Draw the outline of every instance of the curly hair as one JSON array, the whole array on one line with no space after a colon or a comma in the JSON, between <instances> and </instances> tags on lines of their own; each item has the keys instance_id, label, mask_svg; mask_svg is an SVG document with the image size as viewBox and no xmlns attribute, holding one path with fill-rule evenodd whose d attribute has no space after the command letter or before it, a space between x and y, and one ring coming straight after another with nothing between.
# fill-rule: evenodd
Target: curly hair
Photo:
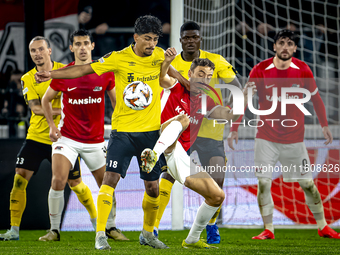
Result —
<instances>
[{"instance_id":1,"label":"curly hair","mask_svg":"<svg viewBox=\"0 0 340 255\"><path fill-rule=\"evenodd\" d=\"M144 15L146 16L142 16L137 19L134 26L135 32L136 34L140 35L148 33L153 33L159 36L162 36L162 26L161 22L157 17L150 15Z\"/></svg>"}]
</instances>

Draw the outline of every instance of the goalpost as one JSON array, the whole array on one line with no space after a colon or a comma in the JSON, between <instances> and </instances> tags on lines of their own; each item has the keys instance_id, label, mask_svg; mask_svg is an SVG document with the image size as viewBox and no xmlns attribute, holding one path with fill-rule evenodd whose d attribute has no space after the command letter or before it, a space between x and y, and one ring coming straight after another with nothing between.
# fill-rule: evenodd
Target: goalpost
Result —
<instances>
[{"instance_id":1,"label":"goalpost","mask_svg":"<svg viewBox=\"0 0 340 255\"><path fill-rule=\"evenodd\" d=\"M305 141L312 164L317 166L328 165L339 166L340 160L340 145L339 76L339 29L340 6L336 1L278 0L171 0L171 46L175 46L178 53L182 50L179 41L179 30L183 22L190 20L197 22L201 26L202 42L202 49L223 55L237 70L239 79L243 86L253 66L265 59L273 56L273 37L280 29L287 28L296 32L300 37L296 57L306 62L310 67L314 75L322 98L326 107L328 123L334 138L333 145L323 146L323 135L311 102L304 106L313 114L305 118ZM229 227L262 227L262 221L257 204L256 194L257 190L257 179L250 173L246 175L231 172L227 172L225 181L224 190L226 197L222 207L222 218L220 224ZM275 206L273 224L285 227L315 227L315 221L305 202L303 193L298 184L283 182L279 173L273 176L272 194ZM340 226L340 172L319 172L316 168L313 177L322 197L327 222L336 226ZM173 190L172 199L172 212L173 228L190 227L203 198L187 189L180 186ZM239 126L239 142L233 152L228 146L225 139L225 148L228 159L228 165L233 166L239 169L243 165L253 165L255 129ZM248 110L245 115L245 120L256 119ZM226 125L225 138L230 131ZM183 202L180 198L183 191Z\"/></svg>"}]
</instances>

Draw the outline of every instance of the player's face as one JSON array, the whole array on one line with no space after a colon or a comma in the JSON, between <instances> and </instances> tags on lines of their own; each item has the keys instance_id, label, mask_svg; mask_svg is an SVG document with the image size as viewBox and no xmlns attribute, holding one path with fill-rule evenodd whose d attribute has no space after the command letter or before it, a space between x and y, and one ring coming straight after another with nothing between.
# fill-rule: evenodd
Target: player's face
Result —
<instances>
[{"instance_id":1,"label":"player's face","mask_svg":"<svg viewBox=\"0 0 340 255\"><path fill-rule=\"evenodd\" d=\"M190 79L190 93L192 93L195 95L199 94L202 92L201 91L198 87L200 83L207 84L209 84L211 79L213 75L213 70L211 67L205 66L197 66L192 72L190 69L188 75Z\"/></svg>"},{"instance_id":2,"label":"player's face","mask_svg":"<svg viewBox=\"0 0 340 255\"><path fill-rule=\"evenodd\" d=\"M38 66L43 66L46 62L51 61L50 54L51 56L51 48L48 48L47 44L45 40L39 40L35 41L32 41L29 46L30 55L32 59L33 62Z\"/></svg>"},{"instance_id":3,"label":"player's face","mask_svg":"<svg viewBox=\"0 0 340 255\"><path fill-rule=\"evenodd\" d=\"M145 33L147 34L137 35L139 34L134 34L134 39L136 43L135 46L136 54L144 57L151 56L158 42L159 36L153 33Z\"/></svg>"},{"instance_id":4,"label":"player's face","mask_svg":"<svg viewBox=\"0 0 340 255\"><path fill-rule=\"evenodd\" d=\"M276 56L281 60L286 61L292 58L293 55L296 51L297 47L294 41L293 41L286 37L281 37L283 38L279 38L274 45L274 51L276 51Z\"/></svg>"},{"instance_id":5,"label":"player's face","mask_svg":"<svg viewBox=\"0 0 340 255\"><path fill-rule=\"evenodd\" d=\"M186 53L192 54L196 52L200 49L201 39L201 38L200 34L198 30L186 30L181 34L180 43L181 41L183 51Z\"/></svg>"},{"instance_id":6,"label":"player's face","mask_svg":"<svg viewBox=\"0 0 340 255\"><path fill-rule=\"evenodd\" d=\"M73 52L76 60L77 59L78 59L82 61L85 61L91 58L91 52L94 48L94 43L91 43L89 36L75 36L74 39L73 43L70 47L71 52Z\"/></svg>"}]
</instances>

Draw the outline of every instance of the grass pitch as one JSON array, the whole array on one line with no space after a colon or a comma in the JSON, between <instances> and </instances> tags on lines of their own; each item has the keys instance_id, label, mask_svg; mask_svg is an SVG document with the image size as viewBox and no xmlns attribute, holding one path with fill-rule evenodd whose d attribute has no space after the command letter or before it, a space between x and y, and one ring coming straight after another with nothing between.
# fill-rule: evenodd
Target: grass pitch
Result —
<instances>
[{"instance_id":1,"label":"grass pitch","mask_svg":"<svg viewBox=\"0 0 340 255\"><path fill-rule=\"evenodd\" d=\"M188 235L188 230L180 231L160 231L160 239L171 248L164 250L157 250L147 246L140 246L138 239L140 232L123 232L131 240L126 242L120 242L109 239L109 243L112 248L112 251L98 251L94 249L94 244L95 232L61 232L61 242L43 242L37 241L40 236L46 234L46 231L38 230L31 231L27 230L20 231L20 241L0 241L0 254L43 254L47 255L54 254L135 254L227 254L306 254L340 254L340 240L321 238L317 235L317 230L297 230L277 229L275 232L275 240L252 240L251 237L258 234L263 230L257 229L219 229L222 239L221 244L216 245L220 249L201 250L183 249L181 246L182 240ZM204 230L202 237L207 236ZM0 233L5 233L3 229Z\"/></svg>"}]
</instances>

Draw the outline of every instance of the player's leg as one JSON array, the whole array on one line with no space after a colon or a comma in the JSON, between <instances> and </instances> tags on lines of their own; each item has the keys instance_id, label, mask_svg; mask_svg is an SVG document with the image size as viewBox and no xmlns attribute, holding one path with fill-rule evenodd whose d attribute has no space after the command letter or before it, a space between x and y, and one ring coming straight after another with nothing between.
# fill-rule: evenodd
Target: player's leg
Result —
<instances>
[{"instance_id":1,"label":"player's leg","mask_svg":"<svg viewBox=\"0 0 340 255\"><path fill-rule=\"evenodd\" d=\"M302 142L292 144L282 145L282 152L279 159L283 166L288 168L292 165L296 166L296 171L292 171L291 173L283 173L284 181L298 181L299 185L303 190L305 195L306 203L313 214L318 226L318 234L322 237L333 238L340 239L340 234L330 228L325 220L323 204L320 194L312 178L312 173L310 170L310 162L307 150L305 144Z\"/></svg>"},{"instance_id":2,"label":"player's leg","mask_svg":"<svg viewBox=\"0 0 340 255\"><path fill-rule=\"evenodd\" d=\"M80 161L80 157L78 157L75 164L73 169L71 169L70 173L69 171L68 182L70 189L74 191L77 196L78 200L82 203L88 212L90 217L90 220L93 226L94 230L96 229L97 211L94 202L91 190L89 188L82 180L81 176Z\"/></svg>"},{"instance_id":3,"label":"player's leg","mask_svg":"<svg viewBox=\"0 0 340 255\"><path fill-rule=\"evenodd\" d=\"M115 130L111 130L110 138L107 150L106 165L106 170L104 174L103 181L98 193L97 204L98 213L97 222L96 236L95 241L95 249L106 250L110 250L111 248L107 241L107 238L105 233L105 229L108 217L112 208L113 194L120 177L124 178L134 152L133 150L133 146L131 143L127 133L123 132L118 132Z\"/></svg>"},{"instance_id":4,"label":"player's leg","mask_svg":"<svg viewBox=\"0 0 340 255\"><path fill-rule=\"evenodd\" d=\"M153 231L158 211L160 199L159 192L159 178L161 174L161 164L158 160L155 165L154 164L150 173L145 172L140 169L140 177L144 182L145 187L145 191L142 204L143 206L144 217L143 220L143 229L140 235L139 240L141 245L148 245L154 248L161 249L169 248L166 245L154 236ZM153 148L158 140L159 138L159 131L151 131L153 132L135 133L137 134L131 133L131 138L136 142L137 158L140 166L142 163L142 157L145 151L144 148ZM179 123L178 123L181 127L183 126ZM178 133L176 137L177 140Z\"/></svg>"},{"instance_id":5,"label":"player's leg","mask_svg":"<svg viewBox=\"0 0 340 255\"><path fill-rule=\"evenodd\" d=\"M225 176L225 172L223 170L226 164L226 160L223 141L219 141L208 138L198 137L192 147L192 151L196 150L202 166L206 170L219 186L222 190ZM207 244L215 244L220 243L221 238L220 237L217 225L216 224L216 220L220 212L221 208L219 208L210 221L206 227L207 237Z\"/></svg>"},{"instance_id":6,"label":"player's leg","mask_svg":"<svg viewBox=\"0 0 340 255\"><path fill-rule=\"evenodd\" d=\"M60 241L60 228L62 212L64 208L64 189L68 179L69 175L70 169L73 169L78 156L77 148L77 144L72 140L65 137L61 137L57 142L52 143L52 182L48 198L49 213L51 226L50 231L45 235L39 238L39 241Z\"/></svg>"},{"instance_id":7,"label":"player's leg","mask_svg":"<svg viewBox=\"0 0 340 255\"><path fill-rule=\"evenodd\" d=\"M158 238L158 228L164 212L170 200L171 191L175 180L171 175L166 172L164 172L160 181L159 186L160 200L158 213L156 219L154 233Z\"/></svg>"},{"instance_id":8,"label":"player's leg","mask_svg":"<svg viewBox=\"0 0 340 255\"><path fill-rule=\"evenodd\" d=\"M194 191L203 196L205 200L200 207L198 211L194 222L186 239L183 241L182 246L185 248L215 248L212 246L207 246L204 242L200 241L200 235L212 217L220 207L225 197L225 195L223 191L211 177L207 172L201 172L190 176L185 179L184 185Z\"/></svg>"},{"instance_id":9,"label":"player's leg","mask_svg":"<svg viewBox=\"0 0 340 255\"><path fill-rule=\"evenodd\" d=\"M142 164L142 171L151 172L154 166L162 153L166 152L170 152L174 149L177 140L181 134L188 126L190 122L188 117L183 114L179 114L163 123L161 129L161 134L159 138L154 146L152 150L148 148L143 151L141 156Z\"/></svg>"},{"instance_id":10,"label":"player's leg","mask_svg":"<svg viewBox=\"0 0 340 255\"><path fill-rule=\"evenodd\" d=\"M91 172L97 183L99 187L101 187L103 180L105 172L106 166L106 149L105 142L98 144L91 144L87 145L81 154L86 164ZM107 219L105 232L106 232L107 237L111 238L115 240L121 240L119 241L129 240L120 230L116 228L115 217L116 219L116 200L113 192L112 201L112 206L111 210Z\"/></svg>"},{"instance_id":11,"label":"player's leg","mask_svg":"<svg viewBox=\"0 0 340 255\"><path fill-rule=\"evenodd\" d=\"M38 171L41 162L46 158L50 159L51 151L51 145L42 144L31 140L26 140L24 143L17 156L16 166L14 180L12 189L10 195L10 208L11 228L5 233L0 235L0 240L19 240L19 230L23 213L25 209L26 205L26 188L30 179L34 173Z\"/></svg>"},{"instance_id":12,"label":"player's leg","mask_svg":"<svg viewBox=\"0 0 340 255\"><path fill-rule=\"evenodd\" d=\"M276 163L280 154L280 153L277 147L274 143L261 139L255 139L254 156L255 165L257 168L256 176L258 179L258 186L257 199L260 211L263 221L265 230L257 236L255 236L251 239L256 239L260 240L267 239L275 239L274 233L273 218L274 204L272 198L271 192L272 174L272 170Z\"/></svg>"}]
</instances>

